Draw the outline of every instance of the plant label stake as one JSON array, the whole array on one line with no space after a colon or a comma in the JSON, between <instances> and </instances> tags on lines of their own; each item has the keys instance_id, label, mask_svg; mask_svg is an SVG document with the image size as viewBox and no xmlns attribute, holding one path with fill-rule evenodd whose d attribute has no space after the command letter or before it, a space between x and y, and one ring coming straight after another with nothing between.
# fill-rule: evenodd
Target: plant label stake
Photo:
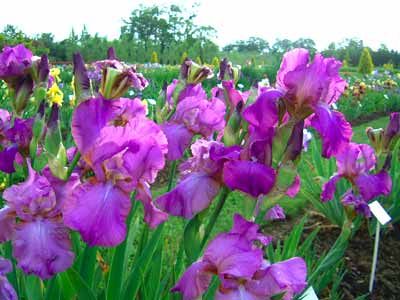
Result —
<instances>
[{"instance_id":1,"label":"plant label stake","mask_svg":"<svg viewBox=\"0 0 400 300\"><path fill-rule=\"evenodd\" d=\"M318 298L312 286L310 286L304 293L302 297L301 296L301 300L318 300Z\"/></svg>"},{"instance_id":2,"label":"plant label stake","mask_svg":"<svg viewBox=\"0 0 400 300\"><path fill-rule=\"evenodd\" d=\"M369 286L369 292L372 293L373 289L374 282L377 262L379 243L380 235L380 226L383 225L387 224L391 219L391 218L387 213L385 210L378 201L375 201L371 203L370 202L369 207L373 215L377 218L376 229L373 257Z\"/></svg>"}]
</instances>

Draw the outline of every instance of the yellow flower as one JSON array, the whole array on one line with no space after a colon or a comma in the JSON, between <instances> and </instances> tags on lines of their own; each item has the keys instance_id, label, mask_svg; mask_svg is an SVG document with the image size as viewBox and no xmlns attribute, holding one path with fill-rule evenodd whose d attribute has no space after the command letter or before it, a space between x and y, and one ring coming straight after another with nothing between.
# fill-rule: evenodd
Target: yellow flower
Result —
<instances>
[{"instance_id":1,"label":"yellow flower","mask_svg":"<svg viewBox=\"0 0 400 300\"><path fill-rule=\"evenodd\" d=\"M56 82L60 82L61 80L60 76L59 78L60 73L60 69L56 68L52 68L50 71L50 76L51 74L52 78L53 76Z\"/></svg>"},{"instance_id":2,"label":"yellow flower","mask_svg":"<svg viewBox=\"0 0 400 300\"><path fill-rule=\"evenodd\" d=\"M53 84L50 88L47 93L48 101L49 99L50 104L57 104L58 106L62 106L63 100L63 93L59 88L57 84L58 83L53 83Z\"/></svg>"}]
</instances>

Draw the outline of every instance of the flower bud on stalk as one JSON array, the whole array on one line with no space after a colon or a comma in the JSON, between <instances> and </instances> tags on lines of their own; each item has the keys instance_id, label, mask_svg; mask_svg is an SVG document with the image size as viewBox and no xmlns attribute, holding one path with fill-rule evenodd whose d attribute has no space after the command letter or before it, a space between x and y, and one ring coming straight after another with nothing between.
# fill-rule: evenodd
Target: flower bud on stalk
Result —
<instances>
[{"instance_id":1,"label":"flower bud on stalk","mask_svg":"<svg viewBox=\"0 0 400 300\"><path fill-rule=\"evenodd\" d=\"M181 67L181 78L186 81L187 84L197 84L201 82L206 79L212 78L214 76L213 71L209 68L205 66L201 66L195 63L190 59L186 58Z\"/></svg>"},{"instance_id":2,"label":"flower bud on stalk","mask_svg":"<svg viewBox=\"0 0 400 300\"><path fill-rule=\"evenodd\" d=\"M84 100L91 98L90 85L90 81L89 79L87 70L85 66L84 61L81 54L79 53L74 53L73 58L74 71L73 69L74 77L74 82L75 98L77 102L78 103Z\"/></svg>"},{"instance_id":3,"label":"flower bud on stalk","mask_svg":"<svg viewBox=\"0 0 400 300\"><path fill-rule=\"evenodd\" d=\"M231 62L229 62L227 58L225 58L221 61L220 65L220 69L219 74L218 76L221 81L224 80L233 80L235 84L239 81L240 75L240 66L233 67Z\"/></svg>"},{"instance_id":4,"label":"flower bud on stalk","mask_svg":"<svg viewBox=\"0 0 400 300\"><path fill-rule=\"evenodd\" d=\"M28 75L18 79L18 81L12 94L13 95L12 104L13 108L17 115L21 115L24 110L28 104L29 100L33 93L33 89L34 85L32 78Z\"/></svg>"},{"instance_id":5,"label":"flower bud on stalk","mask_svg":"<svg viewBox=\"0 0 400 300\"><path fill-rule=\"evenodd\" d=\"M242 120L242 112L244 105L243 101L240 101L237 105L235 111L231 116L228 121L227 125L224 130L224 135L223 140L225 145L228 146L239 145L241 141L240 140L240 131Z\"/></svg>"},{"instance_id":6,"label":"flower bud on stalk","mask_svg":"<svg viewBox=\"0 0 400 300\"><path fill-rule=\"evenodd\" d=\"M53 105L49 120L47 126L47 130L44 142L44 148L46 155L48 159L48 163L51 171L53 175L61 179L65 179L67 174L67 169L66 165L67 163L67 157L66 150L62 142L62 138L59 119L59 109L58 105Z\"/></svg>"}]
</instances>

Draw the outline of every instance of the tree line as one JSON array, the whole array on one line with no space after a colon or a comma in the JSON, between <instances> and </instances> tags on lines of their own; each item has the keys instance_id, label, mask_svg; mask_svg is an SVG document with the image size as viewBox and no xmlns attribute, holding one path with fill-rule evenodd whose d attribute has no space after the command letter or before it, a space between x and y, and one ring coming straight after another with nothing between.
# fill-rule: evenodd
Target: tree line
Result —
<instances>
[{"instance_id":1,"label":"tree line","mask_svg":"<svg viewBox=\"0 0 400 300\"><path fill-rule=\"evenodd\" d=\"M45 53L49 55L51 61L70 61L73 53L77 51L81 52L87 61L103 59L108 47L113 46L116 50L119 58L129 62L143 63L152 61L164 64L179 64L183 57L189 56L199 62L211 63L216 62L216 58L227 57L235 63L242 64L278 64L283 54L287 51L297 47L308 48L312 55L317 51L315 42L309 38L303 38L293 41L286 39L278 39L272 44L260 37L252 37L247 40L240 40L224 46L221 50L213 41L217 36L217 32L212 26L200 26L195 23L196 13L184 9L176 5L162 7L142 5L132 11L130 16L120 28L120 35L118 39L110 40L97 34L91 35L85 27L79 34L72 30L67 38L56 42L53 33L43 33L32 36L27 35L13 25L7 25L0 34L0 47L23 43L35 53ZM361 39L351 38L338 43L332 43L325 49L321 51L325 56L332 56L343 61L345 65L357 66L363 49L367 47ZM373 62L377 66L391 64L395 67L400 68L400 52L393 50L389 50L387 46L383 44L375 51L369 49Z\"/></svg>"}]
</instances>

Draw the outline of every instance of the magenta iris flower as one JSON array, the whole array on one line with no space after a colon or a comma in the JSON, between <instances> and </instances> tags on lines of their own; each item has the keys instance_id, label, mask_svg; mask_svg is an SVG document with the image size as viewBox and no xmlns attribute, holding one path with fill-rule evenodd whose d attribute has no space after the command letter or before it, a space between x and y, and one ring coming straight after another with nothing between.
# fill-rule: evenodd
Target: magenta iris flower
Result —
<instances>
[{"instance_id":1,"label":"magenta iris flower","mask_svg":"<svg viewBox=\"0 0 400 300\"><path fill-rule=\"evenodd\" d=\"M223 184L222 181L222 175L223 165L226 161L239 158L240 150L239 146L225 147L222 143L215 141L209 141L201 139L195 142L191 147L193 157L180 165L180 169L181 175L177 186L171 191L163 195L156 200L158 207L172 215L185 217L186 218L191 218L196 214L208 207L213 199L218 193Z\"/></svg>"},{"instance_id":2,"label":"magenta iris flower","mask_svg":"<svg viewBox=\"0 0 400 300\"><path fill-rule=\"evenodd\" d=\"M340 62L333 58L325 58L320 54L317 53L312 63L309 62L309 52L305 49L295 49L288 52L284 55L282 63L277 75L277 88L284 93L283 98L287 109L291 117L301 120L311 116L311 125L320 133L323 143L323 157L330 157L340 152L350 142L352 134L352 129L349 123L345 119L342 113L331 110L330 105L337 101L345 88L346 82L339 75Z\"/></svg>"},{"instance_id":3,"label":"magenta iris flower","mask_svg":"<svg viewBox=\"0 0 400 300\"><path fill-rule=\"evenodd\" d=\"M64 205L64 221L71 228L79 231L84 239L89 245L114 246L122 242L126 235L126 219L131 208L130 193L137 189L137 199L143 203L145 211L145 220L152 228L166 220L168 215L158 209L153 205L149 188L149 184L154 182L158 172L164 167L165 161L164 156L167 152L167 140L160 128L153 122L146 118L146 109L139 99L119 99L110 101L100 98L94 98L81 103L74 113L72 121L72 134L77 147L85 162L94 172L95 176L91 176L75 189Z\"/></svg>"},{"instance_id":4,"label":"magenta iris flower","mask_svg":"<svg viewBox=\"0 0 400 300\"><path fill-rule=\"evenodd\" d=\"M324 184L321 199L325 201L332 199L336 190L336 185L339 179L344 178L352 184L353 188L345 194L342 200L345 205L355 205L355 210L369 217L368 201L379 195L389 195L391 190L391 179L388 173L384 170L374 174L369 173L375 169L376 159L373 148L365 144L360 144L350 143L343 151L336 156L337 169L337 173L333 176ZM354 191L358 191L357 195Z\"/></svg>"},{"instance_id":5,"label":"magenta iris flower","mask_svg":"<svg viewBox=\"0 0 400 300\"><path fill-rule=\"evenodd\" d=\"M0 109L0 170L6 173L11 173L15 172L14 162L18 155L27 156L29 155L29 144L32 137L32 131L33 119L25 119L15 118L12 125L11 119L11 115L7 110Z\"/></svg>"},{"instance_id":6,"label":"magenta iris flower","mask_svg":"<svg viewBox=\"0 0 400 300\"><path fill-rule=\"evenodd\" d=\"M285 293L282 299L288 300L293 298L294 294L299 293L307 286L306 280L307 272L306 265L303 259L297 257L277 263L271 264L263 258L263 251L256 245L256 241L266 246L272 240L258 232L258 225L245 219L237 213L234 217L234 225L230 232L217 235L209 244L205 250L203 257L188 268L179 281L171 291L183 294L183 300L197 300L207 291L213 275L217 275L221 282L214 298L218 300L249 300L261 300L268 299L277 294Z\"/></svg>"},{"instance_id":7,"label":"magenta iris flower","mask_svg":"<svg viewBox=\"0 0 400 300\"><path fill-rule=\"evenodd\" d=\"M212 138L214 133L223 131L225 124L225 116L226 108L224 103L220 99L213 97L210 102L203 93L190 90L190 92L196 92L197 96L187 96L178 102L175 113L170 120L162 125L162 128L168 140L168 159L173 160L181 158L185 149L188 147L194 135L199 134L208 139Z\"/></svg>"},{"instance_id":8,"label":"magenta iris flower","mask_svg":"<svg viewBox=\"0 0 400 300\"><path fill-rule=\"evenodd\" d=\"M5 300L17 300L17 295L14 289L7 279L6 274L12 272L12 266L11 261L7 260L0 256L0 299Z\"/></svg>"},{"instance_id":9,"label":"magenta iris flower","mask_svg":"<svg viewBox=\"0 0 400 300\"><path fill-rule=\"evenodd\" d=\"M13 244L13 255L16 259L19 267L27 274L34 274L43 279L48 279L57 273L62 272L71 266L74 259L74 254L71 250L71 245L68 228L64 225L61 210L64 201L79 182L78 177L73 175L67 183L52 176L47 167L41 176L32 169L28 162L29 176L26 181L8 188L3 192L3 197L6 201L6 206L0 210L0 223L2 227L0 238L0 243L11 239Z\"/></svg>"}]
</instances>

